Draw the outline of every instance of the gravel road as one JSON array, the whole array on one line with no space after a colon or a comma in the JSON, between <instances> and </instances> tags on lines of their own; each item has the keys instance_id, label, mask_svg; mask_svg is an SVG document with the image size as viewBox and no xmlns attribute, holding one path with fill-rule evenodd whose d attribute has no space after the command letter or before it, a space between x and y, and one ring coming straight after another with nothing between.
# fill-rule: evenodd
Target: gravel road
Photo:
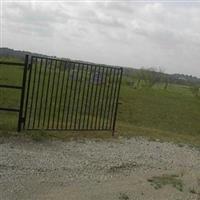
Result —
<instances>
[{"instance_id":1,"label":"gravel road","mask_svg":"<svg viewBox=\"0 0 200 200\"><path fill-rule=\"evenodd\" d=\"M119 139L107 140L86 140L62 142L63 141L54 141L36 142L24 139L4 139L0 138L0 199L3 200L58 200L95 200L103 200L107 199L116 200L138 200L142 199L155 200L165 199L174 200L200 200L200 151L185 145L177 145L170 143L164 143L147 140L143 138ZM161 178L154 182L154 177L164 177L167 176L172 177L167 181Z\"/></svg>"}]
</instances>

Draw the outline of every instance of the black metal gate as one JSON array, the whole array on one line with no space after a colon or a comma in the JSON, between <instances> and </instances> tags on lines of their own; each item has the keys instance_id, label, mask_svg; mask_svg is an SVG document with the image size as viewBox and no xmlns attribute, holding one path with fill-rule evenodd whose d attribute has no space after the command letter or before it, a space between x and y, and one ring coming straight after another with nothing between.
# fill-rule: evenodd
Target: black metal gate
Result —
<instances>
[{"instance_id":1,"label":"black metal gate","mask_svg":"<svg viewBox=\"0 0 200 200\"><path fill-rule=\"evenodd\" d=\"M27 54L25 61L24 66L22 86L18 87L14 86L1 85L1 87L9 87L22 89L20 107L19 109L10 109L0 108L0 110L13 111L19 112L18 131L22 129L29 130L73 130L77 131L88 130L110 130L114 132L118 105L118 101L123 70L120 68L86 63L35 56L29 57ZM13 65L18 63L9 63Z\"/></svg>"},{"instance_id":2,"label":"black metal gate","mask_svg":"<svg viewBox=\"0 0 200 200\"><path fill-rule=\"evenodd\" d=\"M73 130L77 131L86 130L110 130L114 131L117 112L119 94L122 75L122 68L82 63L78 62L33 56L31 59L26 92L24 112L24 122L23 129L34 130L40 129L45 130Z\"/></svg>"}]
</instances>

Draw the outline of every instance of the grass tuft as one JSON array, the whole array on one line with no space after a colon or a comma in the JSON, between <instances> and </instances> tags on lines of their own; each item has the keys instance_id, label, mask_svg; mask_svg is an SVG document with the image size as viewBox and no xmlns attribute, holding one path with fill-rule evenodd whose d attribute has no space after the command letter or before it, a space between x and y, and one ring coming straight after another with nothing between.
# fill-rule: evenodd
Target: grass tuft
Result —
<instances>
[{"instance_id":1,"label":"grass tuft","mask_svg":"<svg viewBox=\"0 0 200 200\"><path fill-rule=\"evenodd\" d=\"M159 189L163 187L163 186L170 185L178 190L182 192L183 190L183 181L180 179L177 178L180 176L174 175L164 175L162 176L156 176L149 179L148 180L155 189Z\"/></svg>"}]
</instances>

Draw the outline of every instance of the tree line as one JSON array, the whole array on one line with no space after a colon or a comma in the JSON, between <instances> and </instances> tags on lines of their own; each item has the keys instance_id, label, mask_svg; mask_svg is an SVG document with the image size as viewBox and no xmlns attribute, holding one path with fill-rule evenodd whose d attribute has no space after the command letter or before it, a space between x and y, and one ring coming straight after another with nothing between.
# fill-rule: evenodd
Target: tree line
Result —
<instances>
[{"instance_id":1,"label":"tree line","mask_svg":"<svg viewBox=\"0 0 200 200\"><path fill-rule=\"evenodd\" d=\"M177 74L167 74L160 68L143 68L136 70L134 69L132 74L130 71L126 74L125 70L125 74L129 77L126 83L131 86L132 86L136 89L142 88L143 87L147 88L151 88L157 84L163 85L163 89L167 90L169 84L176 84L188 86L192 93L195 97L199 97L200 95L200 79L197 78L189 75Z\"/></svg>"}]
</instances>

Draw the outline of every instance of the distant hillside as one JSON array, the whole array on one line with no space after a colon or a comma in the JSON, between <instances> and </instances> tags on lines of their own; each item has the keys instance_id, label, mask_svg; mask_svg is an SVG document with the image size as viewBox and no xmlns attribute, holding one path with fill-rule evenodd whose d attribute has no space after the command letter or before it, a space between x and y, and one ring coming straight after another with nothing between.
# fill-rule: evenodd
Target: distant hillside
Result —
<instances>
[{"instance_id":1,"label":"distant hillside","mask_svg":"<svg viewBox=\"0 0 200 200\"><path fill-rule=\"evenodd\" d=\"M0 48L0 56L7 57L15 57L19 59L24 59L25 55L38 56L46 57L55 58L67 60L72 60L74 59L67 58L63 58L54 56L51 56L43 54L35 53L27 51L16 50L4 47L5 48ZM87 61L78 60L73 60L75 61L82 63L91 64L97 64L97 63ZM103 64L99 64L98 62L98 65L107 66L111 66L109 65ZM116 67L121 67L119 66L113 66Z\"/></svg>"},{"instance_id":2,"label":"distant hillside","mask_svg":"<svg viewBox=\"0 0 200 200\"><path fill-rule=\"evenodd\" d=\"M15 57L19 59L24 59L25 55L38 56L46 57L57 58L56 56L50 56L42 54L25 51L16 50L8 48L4 47L6 48L0 48L0 56L7 57ZM189 85L192 84L200 84L200 79L196 77L190 75L180 74L165 74L168 78L170 83L183 84ZM139 69L132 68L128 67L123 67L124 71L123 74L130 77L134 75ZM89 62L87 61L75 60L82 63L92 64L96 64L98 63ZM66 60L70 60L72 59L66 58L61 58ZM102 64L98 64L104 66L108 66L110 65ZM119 66L113 66L116 67L121 67ZM154 73L158 73L160 72L156 72Z\"/></svg>"},{"instance_id":3,"label":"distant hillside","mask_svg":"<svg viewBox=\"0 0 200 200\"><path fill-rule=\"evenodd\" d=\"M155 77L160 74L162 74L163 77L165 77L165 79L168 79L168 82L171 83L183 85L199 85L200 87L200 78L194 77L196 76L181 74L170 74L159 72L155 72L157 71L153 72L155 75ZM124 75L128 77L130 78L128 79L132 79L133 76L138 72L139 72L140 69L128 68L124 68Z\"/></svg>"},{"instance_id":4,"label":"distant hillside","mask_svg":"<svg viewBox=\"0 0 200 200\"><path fill-rule=\"evenodd\" d=\"M50 57L48 56L43 54L28 52L29 51L24 51L16 50L8 48L0 48L0 56L7 57L14 57L22 59L24 59L25 55L37 56Z\"/></svg>"}]
</instances>

